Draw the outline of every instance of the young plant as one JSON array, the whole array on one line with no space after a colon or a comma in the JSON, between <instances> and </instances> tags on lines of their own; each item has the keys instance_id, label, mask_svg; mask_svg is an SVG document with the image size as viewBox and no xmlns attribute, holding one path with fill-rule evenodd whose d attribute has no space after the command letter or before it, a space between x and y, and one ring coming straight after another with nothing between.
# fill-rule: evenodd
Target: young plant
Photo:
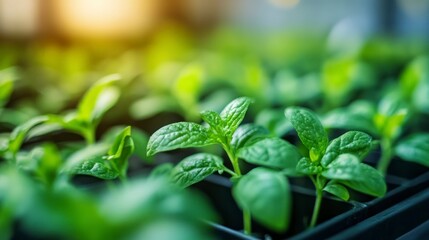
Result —
<instances>
[{"instance_id":1,"label":"young plant","mask_svg":"<svg viewBox=\"0 0 429 240\"><path fill-rule=\"evenodd\" d=\"M79 103L75 112L73 112L64 116L53 115L49 115L49 119L48 123L52 124L54 129L58 125L62 128L75 132L83 136L88 145L95 143L95 132L97 127L105 113L115 105L119 98L120 94L120 89L114 84L122 78L118 74L113 74L105 77L96 82L85 94Z\"/></svg>"},{"instance_id":2,"label":"young plant","mask_svg":"<svg viewBox=\"0 0 429 240\"><path fill-rule=\"evenodd\" d=\"M234 100L225 107L220 114L212 111L203 111L200 116L207 123L203 125L190 122L184 122L174 123L163 127L157 131L150 137L147 148L147 155L151 156L157 153L181 148L200 147L217 144L223 148L232 166L232 170L225 166L221 157L206 153L198 153L185 158L171 170L170 176L172 180L182 187L186 187L196 183L216 172L221 173L225 172L232 176L233 190L233 196L243 212L244 233L251 234L251 217L263 225L278 232L286 230L289 222L291 200L288 182L283 172L294 172L299 158L297 151L292 145L281 139L268 137L268 131L261 127L251 124L240 125L251 102L250 98L242 97ZM242 172L239 159L264 167L257 167L246 174ZM171 167L167 166L157 170L157 174L164 174Z\"/></svg>"},{"instance_id":3,"label":"young plant","mask_svg":"<svg viewBox=\"0 0 429 240\"><path fill-rule=\"evenodd\" d=\"M105 149L105 145L92 145L77 152L72 155L67 159L66 164L63 168L62 171L72 175L80 174L93 176L99 178L109 180L118 178L122 181L126 181L126 176L128 165L128 160L135 148L133 140L131 136L131 128L129 125L117 136L107 151L101 151Z\"/></svg>"},{"instance_id":4,"label":"young plant","mask_svg":"<svg viewBox=\"0 0 429 240\"><path fill-rule=\"evenodd\" d=\"M128 160L134 150L134 143L131 137L131 127L128 126L115 136L113 141L98 142L77 151L68 148L60 149L53 143L43 143L38 145L29 151L18 151L15 153L14 162L18 168L30 174L38 181L39 181L49 188L58 183L62 183L61 180L67 180L74 175L88 175L99 178L109 180L118 178L122 181L126 181L126 175L128 164ZM73 154L67 154L72 150Z\"/></svg>"},{"instance_id":5,"label":"young plant","mask_svg":"<svg viewBox=\"0 0 429 240\"><path fill-rule=\"evenodd\" d=\"M377 169L384 175L385 175L392 159L398 152L398 147L401 146L399 152L403 152L406 145L409 151L426 151L414 144L402 143L405 140L399 139L410 116L410 110L409 105L405 102L400 94L393 92L386 95L379 103L377 108L373 103L362 101L358 101L350 105L348 108L338 109L329 113L324 120L325 125L331 128L360 129L370 133L380 139L381 156L377 164ZM401 159L408 160L420 163L425 160L412 154L404 158L402 153Z\"/></svg>"},{"instance_id":6,"label":"young plant","mask_svg":"<svg viewBox=\"0 0 429 240\"><path fill-rule=\"evenodd\" d=\"M118 185L113 188L100 188L96 193L67 184L62 184L53 189L41 188L39 183L22 171L10 166L0 166L0 239L9 239L24 235L30 238L55 239L178 239L182 240L193 239L212 239L208 226L202 222L200 218L216 220L217 216L205 198L195 192L181 189L171 184L165 178L147 179L132 179L125 185ZM19 231L15 226L18 221L20 225Z\"/></svg>"},{"instance_id":7,"label":"young plant","mask_svg":"<svg viewBox=\"0 0 429 240\"><path fill-rule=\"evenodd\" d=\"M305 108L295 107L290 107L285 110L285 114L298 134L298 136L303 144L308 150L308 156L299 160L297 167L297 171L302 174L309 176L315 186L316 192L316 199L311 220L309 227L313 227L316 225L318 216L321 206L323 191L325 191L336 196L345 201L349 200L349 193L346 187L350 188L363 193L377 197L383 196L386 191L386 186L383 176L375 169L361 162L362 158L367 154L371 147L371 138L368 134L357 131L350 131L329 142L327 134L321 123L315 114Z\"/></svg>"}]
</instances>

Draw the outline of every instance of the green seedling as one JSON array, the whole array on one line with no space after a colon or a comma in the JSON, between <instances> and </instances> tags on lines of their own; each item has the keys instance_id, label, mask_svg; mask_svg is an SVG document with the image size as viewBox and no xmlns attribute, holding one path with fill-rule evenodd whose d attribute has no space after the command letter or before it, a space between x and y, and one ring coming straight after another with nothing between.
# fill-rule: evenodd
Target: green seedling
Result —
<instances>
[{"instance_id":1,"label":"green seedling","mask_svg":"<svg viewBox=\"0 0 429 240\"><path fill-rule=\"evenodd\" d=\"M378 104L378 108L369 102L362 101L358 101L352 104L347 108L338 109L329 113L324 120L325 124L330 128L359 129L370 133L380 139L381 156L377 165L377 169L384 175L385 175L392 159L395 155L398 156L403 160L415 162L426 165L427 159L421 157L418 153L429 152L429 149L425 146L424 141L426 133L420 133L416 136L409 136L409 138L400 138L404 129L409 122L412 112L409 105L404 100L400 94L393 92L385 96ZM404 154L404 151L411 153L409 154ZM420 141L422 144L415 144Z\"/></svg>"},{"instance_id":2,"label":"green seedling","mask_svg":"<svg viewBox=\"0 0 429 240\"><path fill-rule=\"evenodd\" d=\"M126 127L119 133L115 137L112 141L99 142L78 150L68 148L60 149L55 145L51 143L44 143L39 145L28 151L20 151L15 153L15 162L17 167L31 174L38 181L49 187L53 186L61 180L65 180L74 175L88 175L99 178L109 180L118 178L122 181L126 180L126 174L128 166L128 160L134 150L134 143L131 134L131 127ZM66 175L66 179L61 177Z\"/></svg>"},{"instance_id":3,"label":"green seedling","mask_svg":"<svg viewBox=\"0 0 429 240\"><path fill-rule=\"evenodd\" d=\"M87 143L87 144L91 144L95 143L95 132L97 127L105 113L115 105L119 98L120 94L120 89L114 84L120 79L119 75L115 74L113 75L109 75L101 79L97 82L87 91L78 105L76 111L73 112L64 116L53 115L49 115L49 121L46 123L52 124L53 129L59 126L61 128L75 132L83 136Z\"/></svg>"},{"instance_id":4,"label":"green seedling","mask_svg":"<svg viewBox=\"0 0 429 240\"><path fill-rule=\"evenodd\" d=\"M60 185L52 189L41 188L39 183L35 181L22 171L10 166L0 166L0 238L9 239L16 235L15 222L20 221L20 233L28 236L47 239L88 239L92 240L103 239L212 239L207 225L202 222L202 218L214 221L217 217L205 198L197 193L181 189L168 182L165 178L147 179L132 179L125 185L118 185L113 188L98 188L96 194L92 191L76 188L68 184Z\"/></svg>"},{"instance_id":5,"label":"green seedling","mask_svg":"<svg viewBox=\"0 0 429 240\"><path fill-rule=\"evenodd\" d=\"M190 122L178 122L163 127L157 131L150 137L147 148L147 154L150 156L160 152L183 148L200 147L211 145L220 145L225 152L232 166L232 170L225 166L222 158L213 154L203 153L197 153L186 158L173 168L169 165L164 165L156 170L156 174L163 175L167 174L175 182L182 187L186 187L196 183L216 172L221 173L227 173L232 176L233 189L232 190L233 196L243 212L243 219L244 233L251 234L251 217L263 225L278 232L286 230L289 224L291 199L288 181L284 176L285 172L295 172L297 162L300 157L295 147L283 140L268 136L268 131L261 127L253 124L245 124L240 126L252 101L248 98L242 97L234 100L225 107L220 114L212 111L201 111L201 117L206 123L202 125ZM240 159L259 166L244 175L240 166ZM169 168L172 171L168 174Z\"/></svg>"},{"instance_id":6,"label":"green seedling","mask_svg":"<svg viewBox=\"0 0 429 240\"><path fill-rule=\"evenodd\" d=\"M204 72L201 66L197 64L189 64L179 71L174 81L162 84L163 81L154 81L154 85L148 86L152 89L151 94L133 103L130 108L130 112L131 116L137 119L142 119L147 118L165 111L176 112L182 115L185 119L194 120L199 118L199 99L202 93L202 89L204 85ZM165 72L170 72L171 70Z\"/></svg>"},{"instance_id":7,"label":"green seedling","mask_svg":"<svg viewBox=\"0 0 429 240\"><path fill-rule=\"evenodd\" d=\"M347 201L350 195L346 187L372 196L379 197L383 196L386 191L386 186L383 176L375 169L361 162L362 158L367 154L371 147L371 138L368 134L357 131L350 131L331 141L329 141L327 134L320 121L314 113L304 108L294 107L290 107L285 110L285 114L287 118L291 123L296 131L301 142L308 150L308 156L299 160L297 167L297 171L302 174L309 176L315 186L316 192L316 199L311 220L309 227L314 227L317 222L318 216L321 206L323 190L343 200Z\"/></svg>"},{"instance_id":8,"label":"green seedling","mask_svg":"<svg viewBox=\"0 0 429 240\"><path fill-rule=\"evenodd\" d=\"M62 170L62 171L72 175L79 174L88 175L107 180L119 178L121 181L125 181L127 176L128 160L135 148L133 140L131 136L131 127L127 126L121 133L117 135L113 143L106 151L106 145L102 143L97 145L91 145L75 153L68 158L65 165Z\"/></svg>"}]
</instances>

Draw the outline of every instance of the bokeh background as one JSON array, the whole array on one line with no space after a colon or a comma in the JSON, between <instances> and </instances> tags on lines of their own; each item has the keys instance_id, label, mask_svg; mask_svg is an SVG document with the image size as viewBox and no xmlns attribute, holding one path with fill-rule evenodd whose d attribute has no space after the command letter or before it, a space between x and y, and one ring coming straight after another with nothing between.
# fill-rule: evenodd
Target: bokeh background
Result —
<instances>
[{"instance_id":1,"label":"bokeh background","mask_svg":"<svg viewBox=\"0 0 429 240\"><path fill-rule=\"evenodd\" d=\"M377 86L399 78L400 74L412 60L428 53L429 27L429 0L328 0L324 1L308 0L145 0L0 0L0 69L13 68L18 80L8 106L21 109L20 115L13 118L25 120L32 116L49 112L63 112L73 107L81 95L95 81L106 74L119 73L123 76L124 93L116 114L109 116L113 122L121 118L129 118L137 124L152 119L159 114L172 113L178 118L198 121L200 109L218 109L236 96L247 95L256 99L256 111L266 107L281 107L293 104L305 105L310 99L314 108L327 110L344 105L363 94L362 89L376 90ZM364 94L371 96L371 90L367 90Z\"/></svg>"}]
</instances>

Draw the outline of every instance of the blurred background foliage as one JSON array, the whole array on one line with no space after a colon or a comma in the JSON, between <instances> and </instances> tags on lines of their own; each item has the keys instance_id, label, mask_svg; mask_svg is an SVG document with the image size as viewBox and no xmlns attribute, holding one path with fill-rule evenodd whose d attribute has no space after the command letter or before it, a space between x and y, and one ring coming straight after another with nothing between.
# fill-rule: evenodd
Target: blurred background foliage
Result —
<instances>
[{"instance_id":1,"label":"blurred background foliage","mask_svg":"<svg viewBox=\"0 0 429 240\"><path fill-rule=\"evenodd\" d=\"M249 96L255 100L248 118L268 128L273 135L282 136L291 128L285 120L283 111L286 106L299 105L311 108L323 116L324 124L329 128L353 128L394 140L401 134L426 130L429 111L429 0L233 0L145 0L0 0L0 151L5 145L4 138L11 130L35 116L50 113L66 113L74 108L88 88L97 80L106 75L118 73L123 77L118 83L122 93L117 104L101 122L96 135L101 136L113 125L132 125L135 131L141 130L149 134L166 124L181 120L200 121L199 111L206 109L220 111L228 102L239 96ZM13 234L10 230L23 229L36 235L79 239L163 239L208 239L204 228L194 228L196 219L212 219L216 218L201 196L179 191L161 180L147 179L136 179L124 186L104 190L88 191L69 185L46 189L21 171L1 165L0 170L0 238L8 238ZM55 149L48 146L40 161L49 170L56 167ZM137 155L144 155L144 149L138 149ZM36 175L50 176L50 171ZM145 139L140 139L139 145L144 145ZM37 225L47 226L38 230Z\"/></svg>"},{"instance_id":2,"label":"blurred background foliage","mask_svg":"<svg viewBox=\"0 0 429 240\"><path fill-rule=\"evenodd\" d=\"M323 112L346 104L356 97L369 96L382 85L397 81L399 76L413 59L428 53L428 32L422 30L429 17L429 2L424 0L402 1L343 1L333 0L322 3L310 0L226 1L179 0L173 3L153 0L143 2L132 0L123 3L117 0L99 1L79 1L1 0L0 23L0 69L14 67L17 72L14 91L7 107L22 109L28 116L44 113L61 112L73 106L91 84L102 76L113 73L119 73L123 76L122 86L125 93L115 114L110 114L111 121L130 120L144 128L142 123L160 114L173 113L179 118L198 121L200 109L218 109L236 96L246 95L256 99L254 114L264 108L303 104Z\"/></svg>"}]
</instances>

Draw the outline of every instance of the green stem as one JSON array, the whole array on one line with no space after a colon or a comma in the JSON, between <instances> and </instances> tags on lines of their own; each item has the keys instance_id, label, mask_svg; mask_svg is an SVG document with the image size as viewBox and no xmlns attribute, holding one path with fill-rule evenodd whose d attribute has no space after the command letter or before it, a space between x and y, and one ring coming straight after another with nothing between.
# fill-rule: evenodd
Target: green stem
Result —
<instances>
[{"instance_id":1,"label":"green stem","mask_svg":"<svg viewBox=\"0 0 429 240\"><path fill-rule=\"evenodd\" d=\"M83 137L84 137L87 144L87 145L91 145L95 143L95 128L91 126L86 129L85 130L83 133Z\"/></svg>"},{"instance_id":2,"label":"green stem","mask_svg":"<svg viewBox=\"0 0 429 240\"><path fill-rule=\"evenodd\" d=\"M392 148L392 141L391 143L390 139L382 139L380 143L381 145L381 157L378 163L377 168L383 175L385 175L389 166L393 155Z\"/></svg>"},{"instance_id":3,"label":"green stem","mask_svg":"<svg viewBox=\"0 0 429 240\"><path fill-rule=\"evenodd\" d=\"M233 167L234 172L239 176L243 175L241 173L241 172L238 161L238 158L233 153L230 149L228 145L224 144L223 143L223 147L228 156Z\"/></svg>"},{"instance_id":4,"label":"green stem","mask_svg":"<svg viewBox=\"0 0 429 240\"><path fill-rule=\"evenodd\" d=\"M239 176L233 171L226 167L225 166L223 170L229 174L234 177L235 177Z\"/></svg>"},{"instance_id":5,"label":"green stem","mask_svg":"<svg viewBox=\"0 0 429 240\"><path fill-rule=\"evenodd\" d=\"M323 192L323 186L325 183L325 181L321 179L321 175L317 175L315 179L314 176L311 175L309 176L315 187L316 191L316 199L315 203L311 220L309 227L309 228L313 228L316 225L319 213L322 200Z\"/></svg>"},{"instance_id":6,"label":"green stem","mask_svg":"<svg viewBox=\"0 0 429 240\"><path fill-rule=\"evenodd\" d=\"M250 235L252 231L251 228L252 230L251 221L251 215L250 211L246 210L248 209L243 209L243 218L244 232L245 234Z\"/></svg>"},{"instance_id":7,"label":"green stem","mask_svg":"<svg viewBox=\"0 0 429 240\"><path fill-rule=\"evenodd\" d=\"M316 187L316 199L314 207L312 216L310 226L309 224L309 228L313 228L316 225L319 213L322 200L322 196L323 194L322 189L320 189L317 185Z\"/></svg>"},{"instance_id":8,"label":"green stem","mask_svg":"<svg viewBox=\"0 0 429 240\"><path fill-rule=\"evenodd\" d=\"M231 163L233 167L234 172L233 176L238 177L242 176L242 174L239 165L238 158L231 149L228 143L227 143L222 144L222 145L229 158ZM246 209L243 209L243 221L244 233L248 235L250 235L252 231L251 222L251 216L250 212ZM228 169L230 172L232 171Z\"/></svg>"}]
</instances>

